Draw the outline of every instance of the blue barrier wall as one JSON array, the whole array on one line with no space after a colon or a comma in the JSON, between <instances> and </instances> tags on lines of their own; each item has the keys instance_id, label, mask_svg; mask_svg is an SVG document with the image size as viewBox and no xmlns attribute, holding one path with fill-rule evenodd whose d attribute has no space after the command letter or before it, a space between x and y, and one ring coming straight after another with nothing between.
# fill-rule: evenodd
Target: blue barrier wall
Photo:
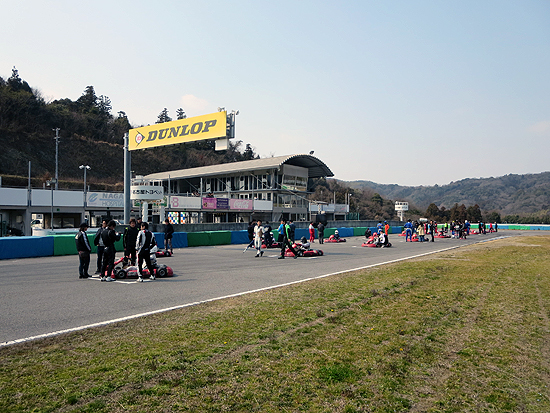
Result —
<instances>
[{"instance_id":1,"label":"blue barrier wall","mask_svg":"<svg viewBox=\"0 0 550 413\"><path fill-rule=\"evenodd\" d=\"M34 236L32 237L0 237L0 259L24 258L50 256L54 256L54 236L50 236L38 237ZM499 224L499 229L522 230L550 230L550 225L529 225L507 224ZM240 231L223 231L230 232L230 240L231 244L249 244L248 233L245 229ZM172 242L174 248L185 248L189 245L187 232L174 232ZM340 227L342 228L326 228L325 233L326 238L336 229L338 229L341 237L354 237L354 231L354 227ZM298 240L304 235L309 240L309 230L306 228L296 228L295 238ZM160 232L154 232L159 248L164 248L164 233ZM402 232L403 227L393 226L389 229L392 234L398 234ZM372 232L376 232L376 227L370 227ZM275 229L274 234L275 241L277 238L277 232ZM76 247L73 254L77 254ZM318 234L316 229L316 239ZM362 234L355 236L364 236Z\"/></svg>"},{"instance_id":2,"label":"blue barrier wall","mask_svg":"<svg viewBox=\"0 0 550 413\"><path fill-rule=\"evenodd\" d=\"M23 258L49 256L54 256L54 237L50 236L38 237L26 236L24 237L4 237L0 238L0 259Z\"/></svg>"},{"instance_id":3,"label":"blue barrier wall","mask_svg":"<svg viewBox=\"0 0 550 413\"><path fill-rule=\"evenodd\" d=\"M248 231L246 230L242 230L240 231L232 231L231 234L231 244L248 244L249 242L248 235Z\"/></svg>"}]
</instances>

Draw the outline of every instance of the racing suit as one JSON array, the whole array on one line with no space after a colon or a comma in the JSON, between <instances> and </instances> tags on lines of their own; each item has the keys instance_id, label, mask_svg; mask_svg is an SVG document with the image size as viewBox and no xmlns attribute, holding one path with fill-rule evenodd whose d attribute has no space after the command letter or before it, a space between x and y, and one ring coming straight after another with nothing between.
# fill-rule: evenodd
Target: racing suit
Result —
<instances>
[{"instance_id":1,"label":"racing suit","mask_svg":"<svg viewBox=\"0 0 550 413\"><path fill-rule=\"evenodd\" d=\"M139 233L136 242L136 248L138 255L138 265L139 277L142 278L142 265L144 260L150 273L150 278L154 279L155 277L154 267L153 267L150 256L151 250L156 244L156 240L154 234L150 231L146 229L142 229Z\"/></svg>"}]
</instances>

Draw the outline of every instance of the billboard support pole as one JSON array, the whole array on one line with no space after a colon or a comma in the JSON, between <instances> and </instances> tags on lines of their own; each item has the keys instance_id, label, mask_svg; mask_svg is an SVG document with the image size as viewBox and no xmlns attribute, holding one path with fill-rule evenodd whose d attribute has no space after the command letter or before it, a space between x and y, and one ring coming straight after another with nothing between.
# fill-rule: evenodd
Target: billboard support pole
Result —
<instances>
[{"instance_id":1,"label":"billboard support pole","mask_svg":"<svg viewBox=\"0 0 550 413\"><path fill-rule=\"evenodd\" d=\"M131 203L130 197L131 187L131 156L129 150L129 133L127 132L124 136L124 200L124 223L129 224L130 217Z\"/></svg>"}]
</instances>

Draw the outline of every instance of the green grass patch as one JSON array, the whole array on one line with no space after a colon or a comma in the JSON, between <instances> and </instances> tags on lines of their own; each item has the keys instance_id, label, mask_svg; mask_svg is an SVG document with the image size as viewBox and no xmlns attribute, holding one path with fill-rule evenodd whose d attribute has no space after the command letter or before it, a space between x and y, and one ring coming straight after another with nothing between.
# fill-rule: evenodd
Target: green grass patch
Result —
<instances>
[{"instance_id":1,"label":"green grass patch","mask_svg":"<svg viewBox=\"0 0 550 413\"><path fill-rule=\"evenodd\" d=\"M292 286L209 303L139 319L0 349L0 412L130 412L174 411L209 412L550 412L550 259L550 237L538 236L495 241L375 269L343 274Z\"/></svg>"}]
</instances>

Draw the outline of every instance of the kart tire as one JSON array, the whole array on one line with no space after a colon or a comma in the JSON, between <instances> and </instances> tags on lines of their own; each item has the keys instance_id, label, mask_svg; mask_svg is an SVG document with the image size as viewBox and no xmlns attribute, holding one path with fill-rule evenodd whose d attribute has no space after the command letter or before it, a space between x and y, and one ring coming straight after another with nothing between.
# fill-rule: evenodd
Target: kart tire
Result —
<instances>
[{"instance_id":1,"label":"kart tire","mask_svg":"<svg viewBox=\"0 0 550 413\"><path fill-rule=\"evenodd\" d=\"M159 278L166 277L167 275L167 269L163 267L157 269L156 273Z\"/></svg>"},{"instance_id":2,"label":"kart tire","mask_svg":"<svg viewBox=\"0 0 550 413\"><path fill-rule=\"evenodd\" d=\"M323 256L323 251L322 250L318 250L318 254L319 256Z\"/></svg>"},{"instance_id":3,"label":"kart tire","mask_svg":"<svg viewBox=\"0 0 550 413\"><path fill-rule=\"evenodd\" d=\"M113 271L116 279L122 279L126 278L126 272L120 267L116 267Z\"/></svg>"}]
</instances>

